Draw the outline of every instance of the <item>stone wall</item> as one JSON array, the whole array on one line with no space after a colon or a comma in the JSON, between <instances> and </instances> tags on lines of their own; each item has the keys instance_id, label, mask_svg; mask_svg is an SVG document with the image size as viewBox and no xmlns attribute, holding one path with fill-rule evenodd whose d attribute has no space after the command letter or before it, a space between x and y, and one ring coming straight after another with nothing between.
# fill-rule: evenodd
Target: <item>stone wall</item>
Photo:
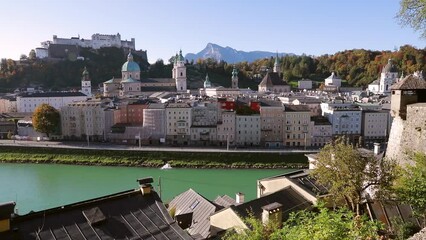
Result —
<instances>
[{"instance_id":1,"label":"stone wall","mask_svg":"<svg viewBox=\"0 0 426 240\"><path fill-rule=\"evenodd\" d=\"M393 121L388 144L386 155L386 157L396 159L400 164L404 164L408 162L407 157L407 153L414 152L421 152L426 153L426 103L415 103L407 106L407 118L408 119L404 120L399 117L395 117L394 121Z\"/></svg>"}]
</instances>

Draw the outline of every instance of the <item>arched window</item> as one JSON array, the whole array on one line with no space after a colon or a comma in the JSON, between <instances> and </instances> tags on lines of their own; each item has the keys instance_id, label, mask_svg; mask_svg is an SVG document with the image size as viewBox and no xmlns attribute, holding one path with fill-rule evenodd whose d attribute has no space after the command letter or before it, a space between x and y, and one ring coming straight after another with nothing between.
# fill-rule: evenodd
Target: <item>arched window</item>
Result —
<instances>
[{"instance_id":1,"label":"arched window","mask_svg":"<svg viewBox=\"0 0 426 240\"><path fill-rule=\"evenodd\" d=\"M183 76L183 72L182 73L181 71L180 76Z\"/></svg>"}]
</instances>

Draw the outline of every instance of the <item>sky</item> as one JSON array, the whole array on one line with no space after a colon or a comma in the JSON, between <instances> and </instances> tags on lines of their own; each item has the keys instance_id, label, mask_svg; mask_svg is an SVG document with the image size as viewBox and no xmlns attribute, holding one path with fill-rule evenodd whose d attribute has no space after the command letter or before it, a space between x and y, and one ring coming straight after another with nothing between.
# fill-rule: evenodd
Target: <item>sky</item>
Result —
<instances>
[{"instance_id":1,"label":"sky","mask_svg":"<svg viewBox=\"0 0 426 240\"><path fill-rule=\"evenodd\" d=\"M0 30L0 58L18 59L21 54L28 54L30 50L40 46L40 42L52 39L53 34L63 38L78 37L89 39L93 33L110 34L121 34L122 40L136 38L136 49L147 50L148 60L152 63L160 58L167 60L182 48L183 54L200 52L209 42L245 51L253 51L257 50L312 55L331 54L349 49L394 50L407 43L418 48L425 48L426 39L421 39L419 33L408 27L401 27L395 17L399 9L399 0L53 0L2 0L0 4Z\"/></svg>"}]
</instances>

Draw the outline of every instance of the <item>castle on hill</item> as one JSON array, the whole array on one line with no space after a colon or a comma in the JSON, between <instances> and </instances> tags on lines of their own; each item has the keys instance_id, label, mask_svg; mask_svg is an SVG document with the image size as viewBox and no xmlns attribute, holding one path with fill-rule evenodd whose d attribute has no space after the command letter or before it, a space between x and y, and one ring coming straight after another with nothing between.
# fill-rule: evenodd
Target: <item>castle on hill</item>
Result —
<instances>
[{"instance_id":1,"label":"castle on hill","mask_svg":"<svg viewBox=\"0 0 426 240\"><path fill-rule=\"evenodd\" d=\"M102 34L96 33L91 36L91 39L86 39L78 37L64 38L58 38L57 35L53 35L52 41L48 40L48 41L41 42L41 46L35 49L37 58L64 58L71 54L78 56L79 48L87 48L98 49L106 47L112 47L121 48L134 51L136 50L135 42L135 38L131 38L130 41L121 39L121 35L118 33L115 35ZM136 53L143 58L147 59L146 51L141 51L141 50Z\"/></svg>"}]
</instances>

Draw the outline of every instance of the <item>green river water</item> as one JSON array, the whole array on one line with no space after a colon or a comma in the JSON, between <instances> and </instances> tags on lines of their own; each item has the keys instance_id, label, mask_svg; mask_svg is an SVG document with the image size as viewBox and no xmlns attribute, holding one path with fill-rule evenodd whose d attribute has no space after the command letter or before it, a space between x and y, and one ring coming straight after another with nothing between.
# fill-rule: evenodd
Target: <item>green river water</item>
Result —
<instances>
[{"instance_id":1,"label":"green river water","mask_svg":"<svg viewBox=\"0 0 426 240\"><path fill-rule=\"evenodd\" d=\"M154 186L158 193L158 180L161 176L161 192L163 201L168 202L175 196L191 188L198 192L212 201L216 196L226 194L234 198L236 192L244 192L248 201L256 197L256 180L262 178L284 173L293 170L279 169L260 170L234 169L176 169L164 170L148 168L92 166L82 166L51 164L18 164L0 163L0 202L11 201L16 201L19 214L25 214L32 210L37 211L119 192L139 187L135 179L150 176L154 178Z\"/></svg>"}]
</instances>

